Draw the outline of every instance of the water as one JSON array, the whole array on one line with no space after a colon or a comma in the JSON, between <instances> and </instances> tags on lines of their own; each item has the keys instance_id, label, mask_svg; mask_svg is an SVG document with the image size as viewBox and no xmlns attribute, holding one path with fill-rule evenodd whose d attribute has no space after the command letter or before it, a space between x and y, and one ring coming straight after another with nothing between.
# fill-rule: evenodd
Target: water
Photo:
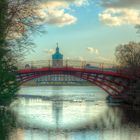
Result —
<instances>
[{"instance_id":1,"label":"water","mask_svg":"<svg viewBox=\"0 0 140 140\"><path fill-rule=\"evenodd\" d=\"M56 86L45 87L44 85L39 87L22 87L18 94L19 96L17 100L12 103L9 110L1 109L0 112L0 140L140 140L140 120L139 122L140 114L140 108L133 108L127 105L107 104L105 100L107 96L107 94L96 86L64 86L60 87Z\"/></svg>"}]
</instances>

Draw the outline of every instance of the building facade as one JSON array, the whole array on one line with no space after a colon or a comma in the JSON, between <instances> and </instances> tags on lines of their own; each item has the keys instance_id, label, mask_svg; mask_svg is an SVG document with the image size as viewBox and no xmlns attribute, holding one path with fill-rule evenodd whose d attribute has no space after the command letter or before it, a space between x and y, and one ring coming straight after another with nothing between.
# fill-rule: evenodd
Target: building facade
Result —
<instances>
[{"instance_id":1,"label":"building facade","mask_svg":"<svg viewBox=\"0 0 140 140\"><path fill-rule=\"evenodd\" d=\"M56 51L52 56L52 67L59 68L63 67L63 56L60 52L59 50L58 43L57 44Z\"/></svg>"}]
</instances>

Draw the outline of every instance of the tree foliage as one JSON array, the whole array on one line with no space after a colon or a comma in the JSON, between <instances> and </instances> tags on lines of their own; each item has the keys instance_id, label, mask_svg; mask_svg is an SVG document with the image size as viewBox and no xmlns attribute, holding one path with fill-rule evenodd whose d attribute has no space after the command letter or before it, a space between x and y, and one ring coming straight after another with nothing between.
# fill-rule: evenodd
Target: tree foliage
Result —
<instances>
[{"instance_id":1,"label":"tree foliage","mask_svg":"<svg viewBox=\"0 0 140 140\"><path fill-rule=\"evenodd\" d=\"M41 32L40 27L41 26L36 23L39 22L40 18L36 16L35 6L36 2L37 1L25 0L0 0L0 104L9 104L15 95L15 93L18 88L18 83L16 80L16 76L15 72L17 68L16 69L17 60L21 58L25 55L25 53L32 49L34 45L32 41L31 39L30 41L29 35L33 32Z\"/></svg>"},{"instance_id":2,"label":"tree foliage","mask_svg":"<svg viewBox=\"0 0 140 140\"><path fill-rule=\"evenodd\" d=\"M116 59L119 64L121 67L120 69L123 75L131 76L135 79L128 81L130 87L126 92L128 96L125 100L127 102L133 104L139 104L140 98L139 99L140 87L140 43L133 42L129 42L128 44L119 45L116 49L115 53Z\"/></svg>"},{"instance_id":3,"label":"tree foliage","mask_svg":"<svg viewBox=\"0 0 140 140\"><path fill-rule=\"evenodd\" d=\"M8 12L6 18L6 28L5 32L6 46L11 52L14 56L19 58L21 56L27 52L28 52L33 49L35 45L32 40L31 41L30 35L35 32L40 33L45 32L39 27L43 27L39 24L37 24L41 19L37 16L36 9L37 0L8 0Z\"/></svg>"},{"instance_id":4,"label":"tree foliage","mask_svg":"<svg viewBox=\"0 0 140 140\"><path fill-rule=\"evenodd\" d=\"M119 45L116 49L115 54L117 62L123 67L130 68L128 69L134 70L138 70L140 67L140 43L133 42L129 42L128 44Z\"/></svg>"},{"instance_id":5,"label":"tree foliage","mask_svg":"<svg viewBox=\"0 0 140 140\"><path fill-rule=\"evenodd\" d=\"M14 94L18 86L17 85L16 77L14 73L15 69L16 69L14 65L14 60L8 48L10 46L7 46L6 39L7 24L8 8L8 1L6 0L0 0L0 104L2 105L6 105L10 104L10 103L15 95L16 94Z\"/></svg>"}]
</instances>

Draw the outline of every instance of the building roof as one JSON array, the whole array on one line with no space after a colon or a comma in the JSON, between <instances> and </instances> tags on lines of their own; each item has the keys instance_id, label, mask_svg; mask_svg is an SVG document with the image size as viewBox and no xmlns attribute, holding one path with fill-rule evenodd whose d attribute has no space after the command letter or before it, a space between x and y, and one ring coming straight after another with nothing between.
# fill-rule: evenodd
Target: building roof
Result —
<instances>
[{"instance_id":1,"label":"building roof","mask_svg":"<svg viewBox=\"0 0 140 140\"><path fill-rule=\"evenodd\" d=\"M56 52L52 55L52 59L55 60L63 59L63 55L59 52L59 48L57 43Z\"/></svg>"}]
</instances>

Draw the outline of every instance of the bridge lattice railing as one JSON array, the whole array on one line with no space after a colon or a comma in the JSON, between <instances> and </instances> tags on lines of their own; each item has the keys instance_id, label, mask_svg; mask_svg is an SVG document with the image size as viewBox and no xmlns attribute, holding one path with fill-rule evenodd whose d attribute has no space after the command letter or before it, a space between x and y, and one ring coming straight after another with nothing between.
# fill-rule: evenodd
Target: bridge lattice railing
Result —
<instances>
[{"instance_id":1,"label":"bridge lattice railing","mask_svg":"<svg viewBox=\"0 0 140 140\"><path fill-rule=\"evenodd\" d=\"M59 63L57 64L59 65L54 65L54 61L50 60L41 60L39 61L35 61L21 62L18 64L17 65L17 66L19 70L24 69L29 69L44 68L59 68L70 67L77 68L92 69L98 70L111 71L118 71L118 66L115 64L109 63L95 62L91 61L87 61L71 60L57 60L56 59L55 64Z\"/></svg>"}]
</instances>

